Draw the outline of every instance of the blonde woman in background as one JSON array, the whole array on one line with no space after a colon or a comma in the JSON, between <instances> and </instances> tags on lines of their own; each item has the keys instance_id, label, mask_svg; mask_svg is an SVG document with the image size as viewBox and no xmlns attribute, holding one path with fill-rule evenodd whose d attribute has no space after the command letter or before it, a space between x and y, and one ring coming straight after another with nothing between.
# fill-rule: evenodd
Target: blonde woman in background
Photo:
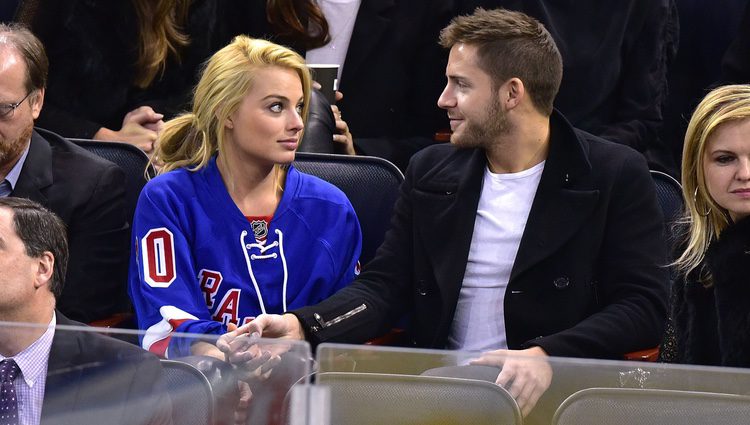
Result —
<instances>
[{"instance_id":1,"label":"blonde woman in background","mask_svg":"<svg viewBox=\"0 0 750 425\"><path fill-rule=\"evenodd\" d=\"M673 351L674 360L682 363L750 367L750 218L750 96L750 85L731 85L717 88L708 94L697 107L690 121L685 138L682 165L682 183L686 206L686 213L682 223L686 230L677 259L673 265L677 270L678 278L673 287L673 322L676 345L666 348Z\"/></svg>"}]
</instances>

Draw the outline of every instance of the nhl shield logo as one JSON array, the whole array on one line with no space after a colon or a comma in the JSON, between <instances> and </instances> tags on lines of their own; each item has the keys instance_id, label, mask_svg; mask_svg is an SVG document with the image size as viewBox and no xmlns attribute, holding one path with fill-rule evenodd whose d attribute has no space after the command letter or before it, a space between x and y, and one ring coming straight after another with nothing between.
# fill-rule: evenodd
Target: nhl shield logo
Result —
<instances>
[{"instance_id":1,"label":"nhl shield logo","mask_svg":"<svg viewBox=\"0 0 750 425\"><path fill-rule=\"evenodd\" d=\"M268 231L268 223L264 220L251 220L251 225L255 238L258 242L265 241L267 237Z\"/></svg>"}]
</instances>

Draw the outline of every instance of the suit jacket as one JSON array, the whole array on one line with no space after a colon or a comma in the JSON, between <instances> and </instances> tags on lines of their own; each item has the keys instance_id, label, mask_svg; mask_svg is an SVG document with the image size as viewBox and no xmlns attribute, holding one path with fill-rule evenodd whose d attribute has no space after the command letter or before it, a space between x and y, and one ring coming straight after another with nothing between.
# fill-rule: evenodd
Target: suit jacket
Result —
<instances>
[{"instance_id":1,"label":"suit jacket","mask_svg":"<svg viewBox=\"0 0 750 425\"><path fill-rule=\"evenodd\" d=\"M666 317L667 275L664 269L665 245L662 236L663 218L644 159L630 148L610 143L573 128L557 111L552 115L550 150L520 244L505 296L505 318L508 347L515 350L538 344L550 355L584 357L612 357L658 344ZM486 161L484 151L441 145L425 149L413 158L394 209L391 227L376 255L356 281L322 303L295 311L312 342L361 342L384 333L405 311L411 315L412 344L421 347L445 348L467 262Z\"/></svg>"},{"instance_id":2,"label":"suit jacket","mask_svg":"<svg viewBox=\"0 0 750 425\"><path fill-rule=\"evenodd\" d=\"M344 65L340 86L345 98L338 102L354 135L358 137L393 137L424 136L432 138L437 130L447 127L446 113L436 106L437 100L445 84L445 68L447 61L447 54L437 43L439 32L451 18L451 2L444 0L422 2L407 0L371 0L361 2Z\"/></svg>"},{"instance_id":3,"label":"suit jacket","mask_svg":"<svg viewBox=\"0 0 750 425\"><path fill-rule=\"evenodd\" d=\"M51 346L41 421L42 425L69 424L73 425L106 424L138 425L171 423L171 411L166 394L161 386L162 369L157 357L134 345L92 332L57 329ZM57 312L57 325L82 325L69 319Z\"/></svg>"},{"instance_id":4,"label":"suit jacket","mask_svg":"<svg viewBox=\"0 0 750 425\"><path fill-rule=\"evenodd\" d=\"M31 199L43 205L58 215L67 225L70 255L63 293L58 299L58 307L63 313L76 320L87 322L99 319L124 310L127 303L126 286L127 266L129 258L129 226L125 212L125 174L118 166L94 155L53 133L37 130L32 135L30 148L12 196Z\"/></svg>"}]
</instances>

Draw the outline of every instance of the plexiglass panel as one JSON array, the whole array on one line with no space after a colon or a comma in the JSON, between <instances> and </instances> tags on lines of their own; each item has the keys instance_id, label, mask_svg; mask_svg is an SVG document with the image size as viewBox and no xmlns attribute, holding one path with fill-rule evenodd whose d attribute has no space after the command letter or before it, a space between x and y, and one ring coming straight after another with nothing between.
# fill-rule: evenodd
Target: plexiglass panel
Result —
<instances>
[{"instance_id":1,"label":"plexiglass panel","mask_svg":"<svg viewBox=\"0 0 750 425\"><path fill-rule=\"evenodd\" d=\"M21 371L13 383L18 395L17 410L22 419L38 417L46 424L197 424L280 424L293 422L291 388L300 385L298 399L308 399L311 360L310 346L306 342L273 340L246 337L232 343L232 356L191 355L177 358L161 359L139 347L140 333L132 331L61 325L51 330L46 327L0 322L0 355L17 363ZM203 349L194 352L210 352L218 337L210 335L173 334L169 343L179 343L187 347ZM300 409L300 416L295 423L307 424L307 413Z\"/></svg>"},{"instance_id":2,"label":"plexiglass panel","mask_svg":"<svg viewBox=\"0 0 750 425\"><path fill-rule=\"evenodd\" d=\"M658 363L559 358L524 357L463 352L329 344L321 344L316 352L319 364L318 383L331 386L331 424L345 423L352 418L351 405L369 412L381 412L381 423L398 424L418 423L443 424L474 423L491 423L489 417L500 417L495 408L499 403L505 406L507 415L501 423L522 423L513 416L514 406L498 393L477 387L477 381L494 384L505 367L502 389L525 413L524 424L624 424L647 423L670 424L737 424L750 422L750 371L743 369L679 365ZM451 396L443 394L445 383L435 381L439 376L459 385L449 389ZM385 397L377 393L386 391L391 394L401 392L397 397ZM444 412L440 407L448 403L455 412ZM431 404L429 397L446 399ZM483 398L494 402L480 403Z\"/></svg>"}]
</instances>

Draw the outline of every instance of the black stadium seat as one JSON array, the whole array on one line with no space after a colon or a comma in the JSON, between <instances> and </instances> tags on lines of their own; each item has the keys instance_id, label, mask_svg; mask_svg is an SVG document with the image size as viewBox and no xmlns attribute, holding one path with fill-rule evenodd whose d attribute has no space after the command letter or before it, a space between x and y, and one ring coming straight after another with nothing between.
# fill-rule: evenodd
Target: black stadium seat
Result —
<instances>
[{"instance_id":1,"label":"black stadium seat","mask_svg":"<svg viewBox=\"0 0 750 425\"><path fill-rule=\"evenodd\" d=\"M343 191L349 199L359 219L363 237L362 253L360 259L362 266L371 259L382 242L386 231L389 227L393 206L398 196L400 185L404 177L400 170L393 164L382 158L362 156L352 156L299 152L293 164L298 170L318 177L331 183Z\"/></svg>"}]
</instances>

